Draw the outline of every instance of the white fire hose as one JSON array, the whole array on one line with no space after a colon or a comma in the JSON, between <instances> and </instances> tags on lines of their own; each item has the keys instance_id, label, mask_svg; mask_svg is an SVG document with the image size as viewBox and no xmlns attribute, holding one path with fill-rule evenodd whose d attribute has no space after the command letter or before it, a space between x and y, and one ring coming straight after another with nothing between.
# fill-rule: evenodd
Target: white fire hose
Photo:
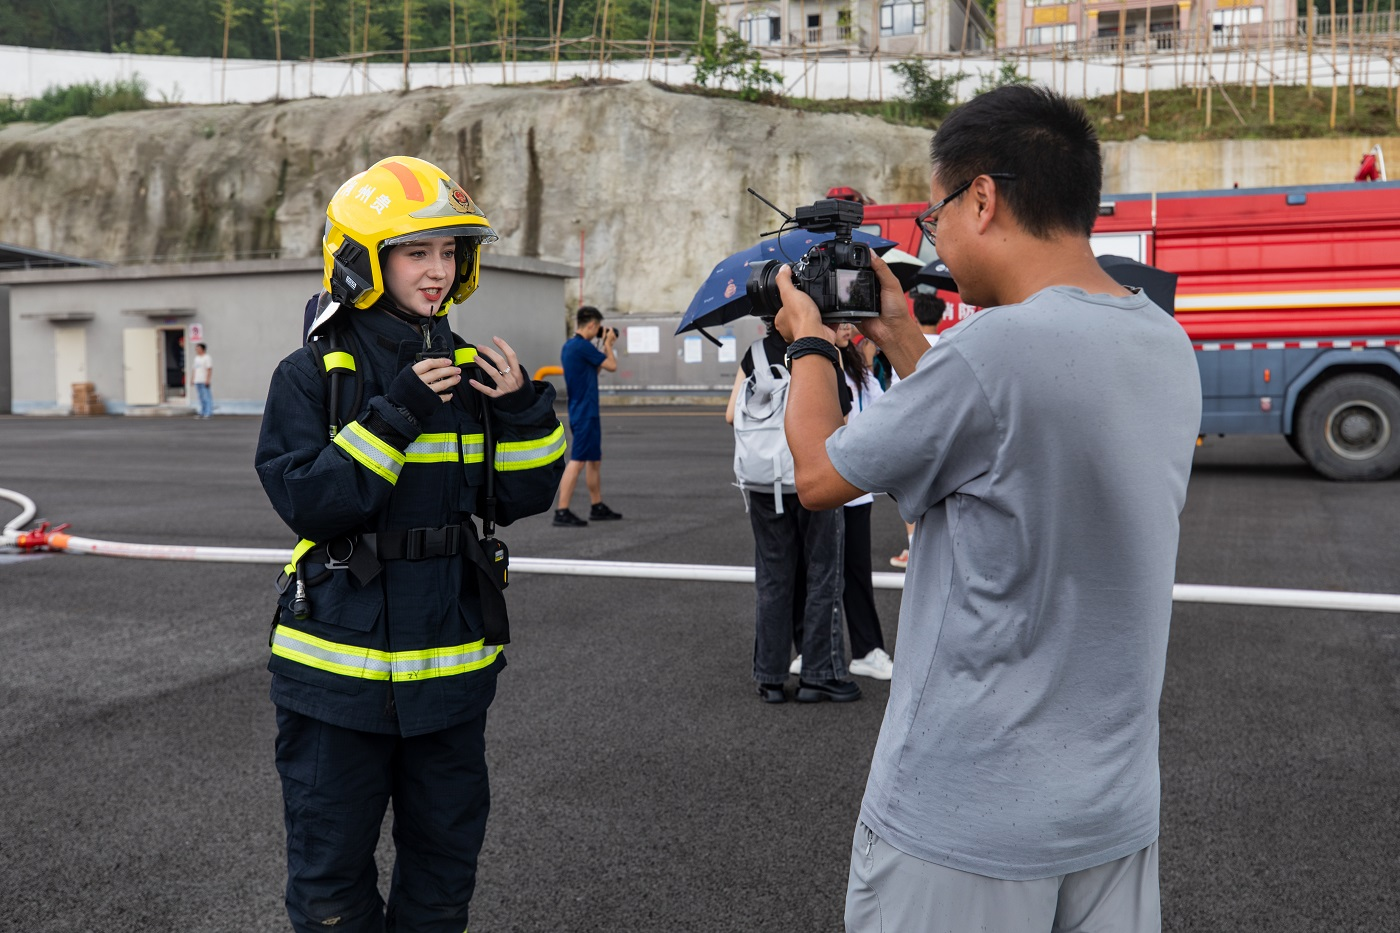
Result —
<instances>
[{"instance_id":1,"label":"white fire hose","mask_svg":"<svg viewBox=\"0 0 1400 933\"><path fill-rule=\"evenodd\" d=\"M0 497L21 505L22 514L4 527L0 543L28 550L43 549L96 556L167 560L284 565L291 560L291 549L169 545L116 542L70 535L57 528L51 532L46 525L29 532L17 531L35 515L35 503L20 494L0 487ZM1177 602L1390 613L1400 614L1400 595L1250 587L1175 584L1172 599ZM754 583L755 573L753 567L739 566L514 557L510 568L516 573L703 582ZM904 573L878 572L871 575L876 589L903 590L905 577Z\"/></svg>"}]
</instances>

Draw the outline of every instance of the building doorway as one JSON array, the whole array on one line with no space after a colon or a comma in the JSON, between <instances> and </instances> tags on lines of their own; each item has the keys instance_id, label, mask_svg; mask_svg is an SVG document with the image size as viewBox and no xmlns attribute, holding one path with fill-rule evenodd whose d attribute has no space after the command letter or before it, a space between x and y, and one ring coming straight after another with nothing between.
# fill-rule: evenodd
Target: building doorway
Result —
<instances>
[{"instance_id":1,"label":"building doorway","mask_svg":"<svg viewBox=\"0 0 1400 933\"><path fill-rule=\"evenodd\" d=\"M125 401L128 407L154 406L168 404L188 404L185 341L185 327L179 326L126 328L123 332L123 362L125 382Z\"/></svg>"},{"instance_id":2,"label":"building doorway","mask_svg":"<svg viewBox=\"0 0 1400 933\"><path fill-rule=\"evenodd\" d=\"M179 401L188 402L187 374L186 376L185 330L184 326L159 328L164 377L163 384L164 389L162 401L167 404Z\"/></svg>"}]
</instances>

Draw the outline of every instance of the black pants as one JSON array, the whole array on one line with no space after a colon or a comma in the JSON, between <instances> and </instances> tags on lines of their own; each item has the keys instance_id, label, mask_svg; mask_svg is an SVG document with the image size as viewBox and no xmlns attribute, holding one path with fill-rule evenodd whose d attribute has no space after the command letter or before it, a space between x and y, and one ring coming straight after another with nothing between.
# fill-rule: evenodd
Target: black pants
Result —
<instances>
[{"instance_id":1,"label":"black pants","mask_svg":"<svg viewBox=\"0 0 1400 933\"><path fill-rule=\"evenodd\" d=\"M407 738L341 728L279 707L276 760L283 786L288 865L286 904L293 928L300 933L333 929L340 933L460 933L468 927L468 911L489 808L489 792L484 747L485 713L472 721L429 734ZM393 835L396 852L387 908L379 894L374 854L388 801L394 805Z\"/></svg>"},{"instance_id":2,"label":"black pants","mask_svg":"<svg viewBox=\"0 0 1400 933\"><path fill-rule=\"evenodd\" d=\"M773 494L749 492L749 512L755 539L756 607L754 678L758 683L781 683L786 680L796 616L802 617L802 678L811 681L838 679L845 676L844 642L840 621L842 566L842 509L811 511L801 507L795 494L784 495L784 514L777 514ZM805 587L798 581L805 570Z\"/></svg>"},{"instance_id":3,"label":"black pants","mask_svg":"<svg viewBox=\"0 0 1400 933\"><path fill-rule=\"evenodd\" d=\"M884 650L885 645L874 597L872 578L871 550L872 544L871 522L872 504L844 507L845 526L844 583L843 601L853 658L863 658L876 648Z\"/></svg>"}]
</instances>

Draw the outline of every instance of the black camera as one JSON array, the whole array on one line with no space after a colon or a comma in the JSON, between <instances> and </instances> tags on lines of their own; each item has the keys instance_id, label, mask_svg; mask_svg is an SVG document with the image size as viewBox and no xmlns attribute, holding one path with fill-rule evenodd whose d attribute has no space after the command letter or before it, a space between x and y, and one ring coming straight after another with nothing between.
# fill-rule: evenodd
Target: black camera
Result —
<instances>
[{"instance_id":1,"label":"black camera","mask_svg":"<svg viewBox=\"0 0 1400 933\"><path fill-rule=\"evenodd\" d=\"M852 232L863 220L863 205L847 200L826 199L797 208L793 221L797 227L813 232L834 232L833 239L813 245L792 268L793 285L813 299L826 324L852 323L880 316L880 286L872 265L870 247L853 241ZM755 314L761 317L775 317L782 305L776 281L782 262L770 260L752 265L746 289Z\"/></svg>"}]
</instances>

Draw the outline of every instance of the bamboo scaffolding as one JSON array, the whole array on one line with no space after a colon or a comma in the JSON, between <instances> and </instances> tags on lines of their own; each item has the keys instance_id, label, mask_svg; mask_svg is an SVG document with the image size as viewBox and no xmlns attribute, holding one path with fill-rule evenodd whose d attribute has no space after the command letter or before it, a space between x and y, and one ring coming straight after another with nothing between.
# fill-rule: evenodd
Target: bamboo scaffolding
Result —
<instances>
[{"instance_id":1,"label":"bamboo scaffolding","mask_svg":"<svg viewBox=\"0 0 1400 933\"><path fill-rule=\"evenodd\" d=\"M553 59L552 63L554 80L558 80L558 67L560 56L560 49L562 38L564 15L565 0L559 0L558 16L553 54Z\"/></svg>"},{"instance_id":2,"label":"bamboo scaffolding","mask_svg":"<svg viewBox=\"0 0 1400 933\"><path fill-rule=\"evenodd\" d=\"M1312 0L1307 0L1308 23L1307 28L1307 49L1306 53L1307 65L1307 78L1306 82L1308 98L1312 100L1315 96L1313 80L1313 49L1316 24L1316 11Z\"/></svg>"},{"instance_id":3,"label":"bamboo scaffolding","mask_svg":"<svg viewBox=\"0 0 1400 933\"><path fill-rule=\"evenodd\" d=\"M1356 17L1352 0L1348 0L1349 8L1347 19L1348 23L1348 45L1347 68L1349 117L1354 119L1355 111L1354 53L1356 47L1355 38L1355 23Z\"/></svg>"},{"instance_id":4,"label":"bamboo scaffolding","mask_svg":"<svg viewBox=\"0 0 1400 933\"><path fill-rule=\"evenodd\" d=\"M1338 93L1339 73L1337 66L1336 33L1337 33L1336 0L1330 0L1331 10L1331 55L1332 75L1331 102L1329 116L1329 128L1335 130Z\"/></svg>"},{"instance_id":5,"label":"bamboo scaffolding","mask_svg":"<svg viewBox=\"0 0 1400 933\"><path fill-rule=\"evenodd\" d=\"M1127 45L1126 32L1126 23L1127 5L1126 0L1122 0L1119 10L1119 17L1117 41L1119 56L1118 70L1115 81L1116 87L1116 93L1115 114L1122 114L1122 98L1126 76L1126 49Z\"/></svg>"},{"instance_id":6,"label":"bamboo scaffolding","mask_svg":"<svg viewBox=\"0 0 1400 933\"><path fill-rule=\"evenodd\" d=\"M1144 84L1143 101L1144 129L1150 128L1150 101L1152 66L1152 58L1156 43L1152 33L1153 3L1149 0L1147 8L1145 29L1146 35L1146 47L1144 61Z\"/></svg>"},{"instance_id":7,"label":"bamboo scaffolding","mask_svg":"<svg viewBox=\"0 0 1400 933\"><path fill-rule=\"evenodd\" d=\"M661 0L652 0L652 7L649 22L645 75L648 81L651 77L655 50L656 37L660 12Z\"/></svg>"},{"instance_id":8,"label":"bamboo scaffolding","mask_svg":"<svg viewBox=\"0 0 1400 933\"><path fill-rule=\"evenodd\" d=\"M228 50L232 16L232 0L223 0L224 13L222 58L220 88L220 103L225 102L225 92L227 68Z\"/></svg>"},{"instance_id":9,"label":"bamboo scaffolding","mask_svg":"<svg viewBox=\"0 0 1400 933\"><path fill-rule=\"evenodd\" d=\"M280 100L281 52L280 2L280 0L273 0L274 36L276 67L275 100Z\"/></svg>"}]
</instances>

